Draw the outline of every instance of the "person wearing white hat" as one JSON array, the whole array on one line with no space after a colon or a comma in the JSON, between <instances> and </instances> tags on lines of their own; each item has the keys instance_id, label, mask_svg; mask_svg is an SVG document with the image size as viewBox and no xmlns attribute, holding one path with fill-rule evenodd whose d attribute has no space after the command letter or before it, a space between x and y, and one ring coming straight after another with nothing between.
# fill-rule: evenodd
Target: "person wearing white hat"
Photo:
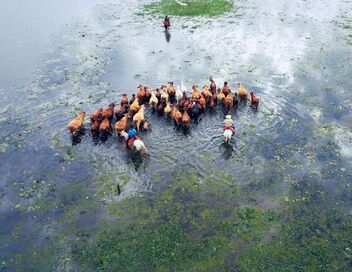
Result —
<instances>
[{"instance_id":1,"label":"person wearing white hat","mask_svg":"<svg viewBox=\"0 0 352 272\"><path fill-rule=\"evenodd\" d=\"M231 116L232 115L226 115L225 118L224 122L226 126L227 125L228 125L235 129L234 122Z\"/></svg>"}]
</instances>

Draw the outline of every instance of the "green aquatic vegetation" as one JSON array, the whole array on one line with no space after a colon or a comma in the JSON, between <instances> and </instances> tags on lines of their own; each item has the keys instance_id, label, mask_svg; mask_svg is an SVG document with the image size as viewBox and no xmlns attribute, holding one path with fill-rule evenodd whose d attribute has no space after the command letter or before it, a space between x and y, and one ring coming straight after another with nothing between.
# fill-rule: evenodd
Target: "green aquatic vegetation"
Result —
<instances>
[{"instance_id":1,"label":"green aquatic vegetation","mask_svg":"<svg viewBox=\"0 0 352 272\"><path fill-rule=\"evenodd\" d=\"M36 210L36 214L43 214L51 212L53 212L59 208L61 204L61 201L58 199L51 199L49 200L45 198L39 198L34 201L33 205L28 205L27 210L28 211Z\"/></svg>"},{"instance_id":2,"label":"green aquatic vegetation","mask_svg":"<svg viewBox=\"0 0 352 272\"><path fill-rule=\"evenodd\" d=\"M146 5L145 6L145 10L155 12L162 14L174 15L179 16L216 16L224 13L230 11L233 7L233 1L229 0L177 0L179 1L171 0L163 0Z\"/></svg>"},{"instance_id":3,"label":"green aquatic vegetation","mask_svg":"<svg viewBox=\"0 0 352 272\"><path fill-rule=\"evenodd\" d=\"M65 193L60 195L60 198L63 205L64 213L61 219L66 221L74 221L74 218L82 211L90 210L88 212L92 212L97 209L98 205L97 199L89 193L86 188L86 184L82 183L76 183L72 182L72 184L69 184L65 189Z\"/></svg>"},{"instance_id":4,"label":"green aquatic vegetation","mask_svg":"<svg viewBox=\"0 0 352 272\"><path fill-rule=\"evenodd\" d=\"M50 186L46 181L42 181L34 180L28 185L30 186L22 186L19 191L17 195L20 197L25 198L30 198L35 197L33 196L41 197L44 192L47 191Z\"/></svg>"},{"instance_id":5,"label":"green aquatic vegetation","mask_svg":"<svg viewBox=\"0 0 352 272\"><path fill-rule=\"evenodd\" d=\"M98 165L93 166L97 169L99 169L98 174L99 172L99 178L97 184L96 184L99 190L97 194L101 197L105 197L111 194L117 195L118 193L117 185L121 186L128 183L131 179L131 176L126 173L118 173L111 171L106 171L102 166Z\"/></svg>"},{"instance_id":6,"label":"green aquatic vegetation","mask_svg":"<svg viewBox=\"0 0 352 272\"><path fill-rule=\"evenodd\" d=\"M4 269L8 266L7 265L6 261L1 261L0 264L0 269Z\"/></svg>"},{"instance_id":7,"label":"green aquatic vegetation","mask_svg":"<svg viewBox=\"0 0 352 272\"><path fill-rule=\"evenodd\" d=\"M279 237L270 243L262 245L244 253L240 258L237 263L243 271L281 271L284 269L286 271L348 271L350 263L350 249L352 245L352 223L351 216L341 211L340 207L327 207L323 210L320 206L314 205L307 205L300 203L291 204L287 215L288 221L284 224L280 233Z\"/></svg>"},{"instance_id":8,"label":"green aquatic vegetation","mask_svg":"<svg viewBox=\"0 0 352 272\"><path fill-rule=\"evenodd\" d=\"M114 192L116 195L117 191L117 184L115 183L106 183L103 188L99 191L99 196L103 197L104 196L108 195L109 193Z\"/></svg>"},{"instance_id":9,"label":"green aquatic vegetation","mask_svg":"<svg viewBox=\"0 0 352 272\"><path fill-rule=\"evenodd\" d=\"M53 271L52 262L53 256L57 256L57 248L56 241L47 239L47 243L42 243L41 229L39 225L35 225L35 228L28 229L27 220L23 220L15 224L12 229L11 235L4 237L0 237L1 245L3 247L11 245L20 244L20 250L11 251L7 253L1 261L6 271L21 271L25 269L27 271ZM40 241L40 245L32 240L34 236L36 241Z\"/></svg>"},{"instance_id":10,"label":"green aquatic vegetation","mask_svg":"<svg viewBox=\"0 0 352 272\"><path fill-rule=\"evenodd\" d=\"M126 173L121 173L117 174L117 176L118 180L122 182L123 183L129 182L128 181L132 178Z\"/></svg>"},{"instance_id":11,"label":"green aquatic vegetation","mask_svg":"<svg viewBox=\"0 0 352 272\"><path fill-rule=\"evenodd\" d=\"M346 38L345 38L348 44L351 45L352 45L352 34L346 35Z\"/></svg>"},{"instance_id":12,"label":"green aquatic vegetation","mask_svg":"<svg viewBox=\"0 0 352 272\"><path fill-rule=\"evenodd\" d=\"M239 207L234 200L234 196L231 190L222 189L220 194L215 193L220 186L221 178L208 180L197 177L194 173L184 174L177 176L177 181L151 196L136 196L110 205L113 214L117 217L115 222L102 225L95 229L88 229L78 232L78 238L72 247L72 258L84 270L92 269L118 271L138 271L142 270L155 271L181 271L220 270L226 267L226 260L234 251L250 242L255 244L263 240L274 224L278 222L279 218L276 212L271 210L263 210L256 207ZM234 187L222 182L223 187ZM208 187L215 183L215 187Z\"/></svg>"},{"instance_id":13,"label":"green aquatic vegetation","mask_svg":"<svg viewBox=\"0 0 352 272\"><path fill-rule=\"evenodd\" d=\"M15 261L11 256L7 264L5 261L5 267L10 271L21 271L25 267L25 271L52 271L54 268L51 261L53 257L57 253L55 249L55 245L49 244L44 244L39 247L35 246L32 251L23 251L16 255ZM22 240L22 243L28 243L32 242L27 240Z\"/></svg>"},{"instance_id":14,"label":"green aquatic vegetation","mask_svg":"<svg viewBox=\"0 0 352 272\"><path fill-rule=\"evenodd\" d=\"M75 153L76 153L73 148L68 146L69 147L64 148L66 149L66 154L64 156L64 160L67 161L74 161L75 159Z\"/></svg>"},{"instance_id":15,"label":"green aquatic vegetation","mask_svg":"<svg viewBox=\"0 0 352 272\"><path fill-rule=\"evenodd\" d=\"M23 181L16 182L14 185L19 188L17 192L17 196L19 203L14 207L17 209L21 209L22 211L29 212L35 211L38 212L43 213L42 209L43 210L48 210L52 205L51 201L47 204L48 196L49 198L55 193L55 187L49 182L42 180L33 180L27 184ZM46 200L44 203L44 199Z\"/></svg>"},{"instance_id":16,"label":"green aquatic vegetation","mask_svg":"<svg viewBox=\"0 0 352 272\"><path fill-rule=\"evenodd\" d=\"M267 243L263 243L243 253L236 263L242 271L349 271L350 263L350 249L352 246L352 218L347 204L342 201L336 202L336 195L330 191L326 191L323 187L312 180L305 181L301 180L293 183L291 195L283 197L286 202L286 206L281 214L283 222L279 234Z\"/></svg>"},{"instance_id":17,"label":"green aquatic vegetation","mask_svg":"<svg viewBox=\"0 0 352 272\"><path fill-rule=\"evenodd\" d=\"M337 125L333 124L326 124L322 126L321 126L316 129L316 133L321 137L321 136L326 137L332 137L334 136L337 129Z\"/></svg>"},{"instance_id":18,"label":"green aquatic vegetation","mask_svg":"<svg viewBox=\"0 0 352 272\"><path fill-rule=\"evenodd\" d=\"M50 140L50 143L51 147L58 149L63 147L65 146L65 142L64 144L63 140L58 133L54 134L53 134Z\"/></svg>"},{"instance_id":19,"label":"green aquatic vegetation","mask_svg":"<svg viewBox=\"0 0 352 272\"><path fill-rule=\"evenodd\" d=\"M277 181L276 180L272 178L267 178L255 177L251 179L249 184L248 186L252 189L257 191L262 190L267 190L270 188L271 190L273 186L276 185Z\"/></svg>"},{"instance_id":20,"label":"green aquatic vegetation","mask_svg":"<svg viewBox=\"0 0 352 272\"><path fill-rule=\"evenodd\" d=\"M5 143L1 143L0 146L0 152L5 152L8 146L9 145Z\"/></svg>"}]
</instances>

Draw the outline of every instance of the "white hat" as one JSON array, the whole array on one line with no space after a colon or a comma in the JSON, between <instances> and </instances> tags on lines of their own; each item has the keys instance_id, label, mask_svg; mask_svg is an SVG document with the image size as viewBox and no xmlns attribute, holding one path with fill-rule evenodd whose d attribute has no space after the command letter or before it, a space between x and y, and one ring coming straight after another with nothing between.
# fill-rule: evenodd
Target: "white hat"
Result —
<instances>
[{"instance_id":1,"label":"white hat","mask_svg":"<svg viewBox=\"0 0 352 272\"><path fill-rule=\"evenodd\" d=\"M231 119L232 118L231 115L226 115L225 119L226 118L227 119Z\"/></svg>"}]
</instances>

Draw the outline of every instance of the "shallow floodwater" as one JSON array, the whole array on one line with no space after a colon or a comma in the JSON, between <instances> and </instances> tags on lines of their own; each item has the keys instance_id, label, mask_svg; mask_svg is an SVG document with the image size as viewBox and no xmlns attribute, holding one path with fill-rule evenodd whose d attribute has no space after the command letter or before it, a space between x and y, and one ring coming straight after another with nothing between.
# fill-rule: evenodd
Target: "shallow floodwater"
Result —
<instances>
[{"instance_id":1,"label":"shallow floodwater","mask_svg":"<svg viewBox=\"0 0 352 272\"><path fill-rule=\"evenodd\" d=\"M105 207L130 199L136 195L143 197L167 190L169 185L182 180L183 173L193 173L201 180L216 181L218 176L225 173L233 178L222 181L253 189L252 204L261 209L280 210L291 197L290 192L296 181L310 179L329 192L336 192L337 199L347 208L351 209L352 139L352 82L351 78L352 64L351 25L351 3L347 1L266 1L237 1L232 11L217 17L171 17L172 25L169 38L161 27L162 16L150 14L143 9L144 1L131 1L124 3L109 1L66 1L53 5L40 1L12 2L0 11L1 32L9 39L1 43L0 86L2 97L0 104L0 121L2 128L0 137L0 209L1 223L0 268L10 271L28 266L45 271L46 264L35 253L60 244L52 269L72 269L75 265L70 256L68 248L78 229L97 227L104 220L113 220ZM150 153L146 159L135 158L124 149L124 144L113 135L105 141L93 138L89 131L88 118L85 123L86 131L74 145L65 126L80 111L91 113L99 107L106 107L111 101L119 102L123 93L133 94L140 83L155 88L171 80L179 86L182 80L190 92L192 84L205 85L212 75L219 87L226 79L233 89L238 80L260 97L261 103L257 112L250 110L248 105L240 105L238 111L230 110L237 124L236 138L230 146L224 146L221 130L225 111L219 106L214 113L206 112L198 123L192 123L188 132L176 128L172 122L154 114L147 108L147 117L152 130L141 135ZM256 189L257 182L274 181L268 188ZM121 185L122 193L118 195L115 184Z\"/></svg>"}]
</instances>

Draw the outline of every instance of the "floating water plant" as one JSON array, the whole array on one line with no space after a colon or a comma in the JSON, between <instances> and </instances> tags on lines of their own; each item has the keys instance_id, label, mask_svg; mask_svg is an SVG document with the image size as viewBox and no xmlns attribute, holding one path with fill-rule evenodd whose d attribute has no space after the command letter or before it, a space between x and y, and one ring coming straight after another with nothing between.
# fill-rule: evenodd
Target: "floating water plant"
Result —
<instances>
[{"instance_id":1,"label":"floating water plant","mask_svg":"<svg viewBox=\"0 0 352 272\"><path fill-rule=\"evenodd\" d=\"M239 191L234 194L229 190L218 190L220 185L224 186L224 182L218 183L213 179L212 181L217 184L217 188L210 189L208 185L210 181L199 184L200 179L191 173L178 176L182 178L175 184L167 186L168 190L159 192L153 196L145 197L134 197L121 202L117 205L113 204L113 213L117 218L116 224L108 223L99 225L96 229L83 229L78 231L76 240L72 246L72 258L83 269L89 269L120 271L139 271L145 269L149 271L217 271L231 267L231 263L226 263L226 259L231 252L235 252L249 241L254 244L259 243L266 237L272 228L279 220L279 216L274 210L264 210L257 207L239 207L233 199L238 199ZM197 189L192 188L191 184L198 184Z\"/></svg>"}]
</instances>

